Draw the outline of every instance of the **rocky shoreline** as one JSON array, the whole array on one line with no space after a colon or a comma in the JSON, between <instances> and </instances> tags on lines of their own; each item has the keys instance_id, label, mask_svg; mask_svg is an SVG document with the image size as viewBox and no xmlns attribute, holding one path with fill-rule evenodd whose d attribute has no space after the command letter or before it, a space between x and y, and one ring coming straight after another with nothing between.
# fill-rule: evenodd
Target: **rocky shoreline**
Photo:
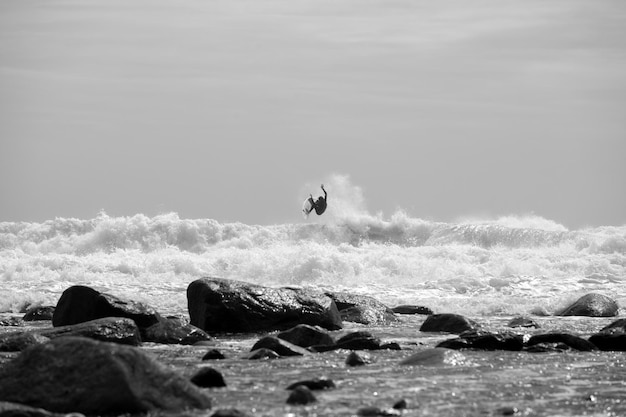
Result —
<instances>
[{"instance_id":1,"label":"rocky shoreline","mask_svg":"<svg viewBox=\"0 0 626 417\"><path fill-rule=\"evenodd\" d=\"M434 313L424 306L398 306L392 309L372 298L346 293L326 293L296 288L271 288L230 280L204 278L191 283L187 290L189 318L163 317L153 307L81 286L70 287L63 293L55 307L33 309L20 318L3 319L0 336L0 352L4 352L0 369L0 415L48 416L63 413L90 415L110 415L163 412L179 413L194 409L209 410L212 416L243 416L252 414L234 405L213 410L212 393L229 382L216 368L206 365L226 356L219 348L221 340L232 340L233 335L256 339L248 352L240 352L236 360L262 364L268 359L288 358L303 361L331 352L344 358L345 369L370 365L372 351L382 352L400 366L429 366L462 360L462 352L481 351L521 352L525 354L575 352L626 351L626 319L617 319L587 337L561 330L542 331L537 322L527 317L518 317L508 323L507 330L492 331L474 320L456 314ZM426 314L419 330L444 338L432 347L382 340L375 331L382 326L403 326L401 313ZM561 316L616 317L620 308L613 299L599 294L588 294L557 314ZM337 389L332 379L319 377L291 383L285 403L295 407L319 402L316 392ZM171 351L190 349L206 351L191 370L181 373L162 363L151 354L167 345ZM399 415L409 412L405 399L401 398L385 407L365 407L352 410L354 415ZM498 410L504 415L511 410Z\"/></svg>"}]
</instances>

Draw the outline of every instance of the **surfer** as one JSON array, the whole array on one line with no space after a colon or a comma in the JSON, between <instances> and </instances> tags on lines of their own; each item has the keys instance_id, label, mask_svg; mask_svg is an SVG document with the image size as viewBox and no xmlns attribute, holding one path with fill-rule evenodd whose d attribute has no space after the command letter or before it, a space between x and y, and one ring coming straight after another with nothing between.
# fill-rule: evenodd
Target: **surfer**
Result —
<instances>
[{"instance_id":1,"label":"surfer","mask_svg":"<svg viewBox=\"0 0 626 417\"><path fill-rule=\"evenodd\" d=\"M323 184L321 184L321 188L324 193L324 197L320 196L315 202L313 198L311 193L310 196L309 200L313 209L315 209L316 215L320 215L324 213L327 207L327 193L325 189Z\"/></svg>"}]
</instances>

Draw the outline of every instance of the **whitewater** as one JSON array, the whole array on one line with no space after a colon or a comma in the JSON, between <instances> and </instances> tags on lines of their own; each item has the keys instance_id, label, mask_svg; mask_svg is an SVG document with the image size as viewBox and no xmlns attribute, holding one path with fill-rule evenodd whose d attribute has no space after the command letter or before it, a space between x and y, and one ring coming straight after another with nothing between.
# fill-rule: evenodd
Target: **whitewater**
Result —
<instances>
[{"instance_id":1,"label":"whitewater","mask_svg":"<svg viewBox=\"0 0 626 417\"><path fill-rule=\"evenodd\" d=\"M72 285L87 285L102 291L148 303L164 314L187 314L186 287L195 279L209 276L240 280L268 286L295 286L334 290L345 290L374 297L389 305L414 304L426 306L439 313L448 312L476 316L507 316L519 314L552 314L585 293L598 292L616 299L620 306L626 306L626 226L605 226L570 230L556 222L533 215L440 222L412 217L400 210L388 218L354 210L339 210L340 202L335 201L335 212L296 223L268 225L251 225L240 223L221 223L212 219L184 219L174 212L153 216L140 214L124 217L112 217L103 212L91 219L58 218L42 222L0 222L0 312L20 312L32 305L55 305L62 292Z\"/></svg>"}]
</instances>

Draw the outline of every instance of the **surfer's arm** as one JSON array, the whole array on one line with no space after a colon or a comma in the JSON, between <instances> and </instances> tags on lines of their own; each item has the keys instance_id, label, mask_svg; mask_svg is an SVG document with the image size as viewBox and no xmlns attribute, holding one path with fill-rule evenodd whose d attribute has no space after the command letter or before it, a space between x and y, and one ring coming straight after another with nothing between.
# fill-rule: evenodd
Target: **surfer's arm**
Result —
<instances>
[{"instance_id":1,"label":"surfer's arm","mask_svg":"<svg viewBox=\"0 0 626 417\"><path fill-rule=\"evenodd\" d=\"M325 189L323 183L321 186L322 191L323 189L324 195L324 199L327 200L327 193Z\"/></svg>"}]
</instances>

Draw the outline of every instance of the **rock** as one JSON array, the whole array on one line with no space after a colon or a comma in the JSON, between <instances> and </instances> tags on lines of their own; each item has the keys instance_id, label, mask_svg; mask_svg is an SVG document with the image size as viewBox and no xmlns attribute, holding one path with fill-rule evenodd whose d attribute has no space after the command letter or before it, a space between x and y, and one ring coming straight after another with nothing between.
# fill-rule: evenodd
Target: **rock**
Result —
<instances>
[{"instance_id":1,"label":"rock","mask_svg":"<svg viewBox=\"0 0 626 417\"><path fill-rule=\"evenodd\" d=\"M55 308L54 306L40 306L38 307L33 307L28 309L23 317L23 321L45 321L52 320Z\"/></svg>"},{"instance_id":2,"label":"rock","mask_svg":"<svg viewBox=\"0 0 626 417\"><path fill-rule=\"evenodd\" d=\"M492 351L496 350L521 351L524 347L523 335L504 333L498 334L479 331L470 331L462 333L459 337L460 341L454 340L441 342L436 346L441 348L456 349L467 348L465 349L487 350Z\"/></svg>"},{"instance_id":3,"label":"rock","mask_svg":"<svg viewBox=\"0 0 626 417\"><path fill-rule=\"evenodd\" d=\"M357 410L357 416L362 417L383 417L400 416L402 415L400 411L395 409L383 409L373 406L366 406L368 407L363 407Z\"/></svg>"},{"instance_id":4,"label":"rock","mask_svg":"<svg viewBox=\"0 0 626 417\"><path fill-rule=\"evenodd\" d=\"M174 412L192 408L210 409L210 399L190 382L158 363L138 348L77 337L62 337L41 345L33 346L21 352L17 358L0 368L0 401L11 401L56 412L78 412L90 415L137 413L161 410Z\"/></svg>"},{"instance_id":5,"label":"rock","mask_svg":"<svg viewBox=\"0 0 626 417\"><path fill-rule=\"evenodd\" d=\"M441 348L432 348L420 351L404 359L400 363L400 365L409 366L431 366L454 365L465 363L465 356L458 352Z\"/></svg>"},{"instance_id":6,"label":"rock","mask_svg":"<svg viewBox=\"0 0 626 417\"><path fill-rule=\"evenodd\" d=\"M397 318L392 310L382 303L372 297L352 294L347 292L325 292L331 298L332 298L340 312L342 320L369 325L374 325L387 324L397 322Z\"/></svg>"},{"instance_id":7,"label":"rock","mask_svg":"<svg viewBox=\"0 0 626 417\"><path fill-rule=\"evenodd\" d=\"M507 325L508 327L515 328L519 327L526 328L540 328L540 326L533 320L531 318L525 317L519 316L521 317L516 317L510 320Z\"/></svg>"},{"instance_id":8,"label":"rock","mask_svg":"<svg viewBox=\"0 0 626 417\"><path fill-rule=\"evenodd\" d=\"M578 316L601 317L612 317L617 315L619 308L616 302L612 299L603 295L594 293L590 293L580 298L572 304L556 314L558 316Z\"/></svg>"},{"instance_id":9,"label":"rock","mask_svg":"<svg viewBox=\"0 0 626 417\"><path fill-rule=\"evenodd\" d=\"M601 350L606 351L626 351L626 319L620 319L601 329L600 331L589 338L589 341Z\"/></svg>"},{"instance_id":10,"label":"rock","mask_svg":"<svg viewBox=\"0 0 626 417\"><path fill-rule=\"evenodd\" d=\"M411 305L401 305L396 307L392 308L392 311L397 314L410 315L430 315L434 313L430 308L421 306Z\"/></svg>"},{"instance_id":11,"label":"rock","mask_svg":"<svg viewBox=\"0 0 626 417\"><path fill-rule=\"evenodd\" d=\"M306 405L317 401L317 400L309 388L301 385L292 390L287 400L287 404L294 405Z\"/></svg>"},{"instance_id":12,"label":"rock","mask_svg":"<svg viewBox=\"0 0 626 417\"><path fill-rule=\"evenodd\" d=\"M322 390L334 388L336 387L335 383L331 379L323 378L318 378L316 379L299 381L288 386L286 390L292 390L299 386L305 386L311 390Z\"/></svg>"},{"instance_id":13,"label":"rock","mask_svg":"<svg viewBox=\"0 0 626 417\"><path fill-rule=\"evenodd\" d=\"M123 317L131 319L136 323L140 330L146 329L159 321L160 316L154 309L142 303L129 300L124 300L109 294L99 292L89 287L83 286L72 286L64 291L59 300L55 309L52 321L53 326L57 326L70 325L107 317Z\"/></svg>"},{"instance_id":14,"label":"rock","mask_svg":"<svg viewBox=\"0 0 626 417\"><path fill-rule=\"evenodd\" d=\"M280 358L280 355L274 351L270 349L265 348L261 348L252 351L242 357L244 359L252 360L267 359L275 359Z\"/></svg>"},{"instance_id":15,"label":"rock","mask_svg":"<svg viewBox=\"0 0 626 417\"><path fill-rule=\"evenodd\" d=\"M211 340L211 338L207 333L193 325L182 323L179 319L171 318L160 318L158 323L151 326L144 330L143 335L144 341L165 344L171 344L192 345L198 342L203 341Z\"/></svg>"},{"instance_id":16,"label":"rock","mask_svg":"<svg viewBox=\"0 0 626 417\"><path fill-rule=\"evenodd\" d=\"M292 344L275 336L265 336L257 341L253 346L251 350L252 351L263 348L269 349L275 352L281 356L301 356L309 354L309 351L298 346Z\"/></svg>"},{"instance_id":17,"label":"rock","mask_svg":"<svg viewBox=\"0 0 626 417\"><path fill-rule=\"evenodd\" d=\"M530 338L526 344L529 347L540 344L563 344L573 349L580 351L591 351L596 350L596 346L590 342L577 336L565 333L548 333L546 334L535 335Z\"/></svg>"},{"instance_id":18,"label":"rock","mask_svg":"<svg viewBox=\"0 0 626 417\"><path fill-rule=\"evenodd\" d=\"M132 319L117 317L107 317L77 324L36 330L36 332L51 339L68 336L85 337L101 341L137 346L142 343L140 332L136 324Z\"/></svg>"},{"instance_id":19,"label":"rock","mask_svg":"<svg viewBox=\"0 0 626 417\"><path fill-rule=\"evenodd\" d=\"M372 362L371 361L370 358L364 355L361 355L356 352L350 352L350 353L346 359L345 364L351 367L362 366Z\"/></svg>"},{"instance_id":20,"label":"rock","mask_svg":"<svg viewBox=\"0 0 626 417\"><path fill-rule=\"evenodd\" d=\"M316 345L330 345L334 344L334 340L330 334L319 326L312 326L304 324L299 324L299 325L278 334L277 337L293 344L304 348Z\"/></svg>"},{"instance_id":21,"label":"rock","mask_svg":"<svg viewBox=\"0 0 626 417\"><path fill-rule=\"evenodd\" d=\"M244 412L237 409L219 409L209 417L253 417L249 414Z\"/></svg>"},{"instance_id":22,"label":"rock","mask_svg":"<svg viewBox=\"0 0 626 417\"><path fill-rule=\"evenodd\" d=\"M14 352L21 351L27 348L27 347L48 342L50 339L39 334L26 332L22 332L18 333L12 333L0 335L0 352Z\"/></svg>"},{"instance_id":23,"label":"rock","mask_svg":"<svg viewBox=\"0 0 626 417\"><path fill-rule=\"evenodd\" d=\"M208 360L218 360L225 359L225 357L219 350L215 349L210 349L202 358L203 361Z\"/></svg>"},{"instance_id":24,"label":"rock","mask_svg":"<svg viewBox=\"0 0 626 417\"><path fill-rule=\"evenodd\" d=\"M469 330L475 330L479 328L479 326L476 322L458 314L447 314L435 314L428 316L420 328L420 331L427 332L445 332L459 334Z\"/></svg>"},{"instance_id":25,"label":"rock","mask_svg":"<svg viewBox=\"0 0 626 417\"><path fill-rule=\"evenodd\" d=\"M221 387L227 386L221 373L213 368L204 366L197 372L192 376L191 381L194 385L204 388Z\"/></svg>"},{"instance_id":26,"label":"rock","mask_svg":"<svg viewBox=\"0 0 626 417\"><path fill-rule=\"evenodd\" d=\"M204 278L192 282L187 289L188 308L192 324L210 333L219 332L253 332L289 329L298 324L318 325L329 330L341 329L341 318L334 301L322 293L310 290L287 288L270 288L238 281L214 278Z\"/></svg>"},{"instance_id":27,"label":"rock","mask_svg":"<svg viewBox=\"0 0 626 417\"><path fill-rule=\"evenodd\" d=\"M0 417L55 417L59 416L40 408L31 407L20 404L8 402L4 402L0 401Z\"/></svg>"},{"instance_id":28,"label":"rock","mask_svg":"<svg viewBox=\"0 0 626 417\"><path fill-rule=\"evenodd\" d=\"M369 331L355 331L357 332L352 332L338 339L335 345L337 349L364 350L377 350L381 349L381 339L374 337Z\"/></svg>"},{"instance_id":29,"label":"rock","mask_svg":"<svg viewBox=\"0 0 626 417\"><path fill-rule=\"evenodd\" d=\"M408 408L408 404L406 400L405 399L401 399L394 403L395 404L391 407L397 410L403 410Z\"/></svg>"}]
</instances>

